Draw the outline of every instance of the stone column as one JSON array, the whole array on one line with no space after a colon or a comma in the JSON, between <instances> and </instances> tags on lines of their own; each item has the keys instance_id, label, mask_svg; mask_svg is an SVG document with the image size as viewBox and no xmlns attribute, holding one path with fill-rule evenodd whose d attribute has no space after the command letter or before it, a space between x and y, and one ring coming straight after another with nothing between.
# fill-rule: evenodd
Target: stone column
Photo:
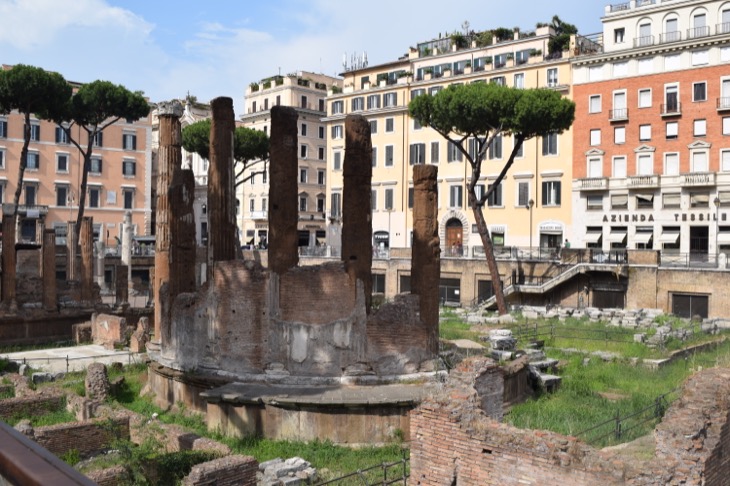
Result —
<instances>
[{"instance_id":1,"label":"stone column","mask_svg":"<svg viewBox=\"0 0 730 486\"><path fill-rule=\"evenodd\" d=\"M233 163L233 138L235 125L232 99L227 97L219 97L211 100L212 120L210 138L210 160L208 176L208 221L209 225L208 248L208 277L212 275L213 267L215 262L232 260L236 259L236 249L238 241L235 218Z\"/></svg>"},{"instance_id":2,"label":"stone column","mask_svg":"<svg viewBox=\"0 0 730 486\"><path fill-rule=\"evenodd\" d=\"M41 215L36 219L35 226L36 231L35 240L37 243L42 245L44 237L45 227L45 216Z\"/></svg>"},{"instance_id":3,"label":"stone column","mask_svg":"<svg viewBox=\"0 0 730 486\"><path fill-rule=\"evenodd\" d=\"M103 236L102 233L106 230L102 226L101 232L99 236L99 240L94 243L96 255L94 269L94 281L101 289L105 288L105 280L104 276L105 272L105 246L104 241L102 241Z\"/></svg>"},{"instance_id":4,"label":"stone column","mask_svg":"<svg viewBox=\"0 0 730 486\"><path fill-rule=\"evenodd\" d=\"M129 283L128 280L128 267L125 265L117 265L115 273L115 305L122 307L129 305L128 298Z\"/></svg>"},{"instance_id":5,"label":"stone column","mask_svg":"<svg viewBox=\"0 0 730 486\"><path fill-rule=\"evenodd\" d=\"M80 268L80 278L81 300L87 302L91 302L93 298L92 290L93 286L93 218L87 217L83 217L79 240L80 238L81 261Z\"/></svg>"},{"instance_id":6,"label":"stone column","mask_svg":"<svg viewBox=\"0 0 730 486\"><path fill-rule=\"evenodd\" d=\"M3 204L2 213L2 285L2 307L12 312L17 311L16 290L16 252L15 241L16 229L15 222L16 218L13 214L13 204Z\"/></svg>"},{"instance_id":7,"label":"stone column","mask_svg":"<svg viewBox=\"0 0 730 486\"><path fill-rule=\"evenodd\" d=\"M154 297L154 340L159 343L161 339L161 326L168 325L167 304L169 296L170 261L170 247L171 237L170 232L171 210L168 192L173 179L173 175L176 170L180 170L182 160L181 149L181 135L180 118L183 112L182 105L178 102L163 102L158 105L159 125L159 140L158 163L156 221L155 271L152 286Z\"/></svg>"},{"instance_id":8,"label":"stone column","mask_svg":"<svg viewBox=\"0 0 730 486\"><path fill-rule=\"evenodd\" d=\"M438 231L438 204L437 167L432 165L414 165L413 170L414 192L413 219L413 235L411 277L411 285L412 293L419 295L421 321L428 327L428 340L425 347L435 355L438 351L439 297L440 265L440 241Z\"/></svg>"},{"instance_id":9,"label":"stone column","mask_svg":"<svg viewBox=\"0 0 730 486\"><path fill-rule=\"evenodd\" d=\"M124 220L122 226L121 253L120 255L122 264L127 268L126 282L131 283L132 256L133 242L133 236L134 228L132 222L132 216L131 211L127 211L124 216Z\"/></svg>"},{"instance_id":10,"label":"stone column","mask_svg":"<svg viewBox=\"0 0 730 486\"><path fill-rule=\"evenodd\" d=\"M56 238L54 229L48 229L44 231L43 238L41 265L42 271L41 275L43 288L43 305L46 310L51 311L57 310L56 266L55 238Z\"/></svg>"},{"instance_id":11,"label":"stone column","mask_svg":"<svg viewBox=\"0 0 730 486\"><path fill-rule=\"evenodd\" d=\"M371 269L372 265L372 222L371 205L372 151L370 125L367 119L360 115L347 115L345 122L345 133L346 137L345 156L343 171L343 201L342 258L353 281L360 280L364 287L367 313L370 313L372 281Z\"/></svg>"},{"instance_id":12,"label":"stone column","mask_svg":"<svg viewBox=\"0 0 730 486\"><path fill-rule=\"evenodd\" d=\"M282 274L289 269L298 265L298 234L297 230L298 216L298 129L297 125L298 115L293 107L274 106L271 111L270 166L268 211L269 223L268 248L268 267L273 273Z\"/></svg>"},{"instance_id":13,"label":"stone column","mask_svg":"<svg viewBox=\"0 0 730 486\"><path fill-rule=\"evenodd\" d=\"M77 243L76 239L75 222L67 222L67 235L66 239L67 255L67 265L66 263L67 272L66 276L68 280L78 280L78 263L76 257Z\"/></svg>"}]
</instances>

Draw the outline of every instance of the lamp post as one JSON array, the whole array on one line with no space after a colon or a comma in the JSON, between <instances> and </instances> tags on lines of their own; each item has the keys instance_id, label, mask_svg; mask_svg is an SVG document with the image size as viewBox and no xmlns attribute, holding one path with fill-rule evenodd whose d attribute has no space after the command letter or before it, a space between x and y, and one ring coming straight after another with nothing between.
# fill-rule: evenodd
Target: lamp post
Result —
<instances>
[{"instance_id":1,"label":"lamp post","mask_svg":"<svg viewBox=\"0 0 730 486\"><path fill-rule=\"evenodd\" d=\"M716 234L715 238L716 260L716 264L719 265L719 226L720 216L719 214L721 203L719 196L716 196L713 201L716 207Z\"/></svg>"},{"instance_id":2,"label":"lamp post","mask_svg":"<svg viewBox=\"0 0 730 486\"><path fill-rule=\"evenodd\" d=\"M530 258L532 258L533 244L533 209L535 202L533 199L529 199L528 203L525 208L529 210L529 238L530 254Z\"/></svg>"}]
</instances>

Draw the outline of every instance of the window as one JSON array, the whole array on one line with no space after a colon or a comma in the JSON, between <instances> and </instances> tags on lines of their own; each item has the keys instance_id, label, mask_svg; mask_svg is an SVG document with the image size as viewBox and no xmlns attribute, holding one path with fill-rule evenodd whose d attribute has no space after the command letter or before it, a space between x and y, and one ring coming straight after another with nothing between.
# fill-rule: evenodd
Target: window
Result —
<instances>
[{"instance_id":1,"label":"window","mask_svg":"<svg viewBox=\"0 0 730 486\"><path fill-rule=\"evenodd\" d=\"M69 142L68 135L67 133L62 126L56 126L55 131L55 142L58 144L68 144Z\"/></svg>"},{"instance_id":2,"label":"window","mask_svg":"<svg viewBox=\"0 0 730 486\"><path fill-rule=\"evenodd\" d=\"M262 177L262 184L267 184L268 177L268 173L265 170L261 173Z\"/></svg>"},{"instance_id":3,"label":"window","mask_svg":"<svg viewBox=\"0 0 730 486\"><path fill-rule=\"evenodd\" d=\"M625 156L617 156L612 158L612 176L615 178L627 178L627 160Z\"/></svg>"},{"instance_id":4,"label":"window","mask_svg":"<svg viewBox=\"0 0 730 486\"><path fill-rule=\"evenodd\" d=\"M517 198L516 205L519 207L529 207L529 182L517 182Z\"/></svg>"},{"instance_id":5,"label":"window","mask_svg":"<svg viewBox=\"0 0 730 486\"><path fill-rule=\"evenodd\" d=\"M7 121L4 119L0 119L0 138L7 138Z\"/></svg>"},{"instance_id":6,"label":"window","mask_svg":"<svg viewBox=\"0 0 730 486\"><path fill-rule=\"evenodd\" d=\"M502 135L500 134L493 138L491 145L489 147L488 153L488 157L490 160L497 159L502 159Z\"/></svg>"},{"instance_id":7,"label":"window","mask_svg":"<svg viewBox=\"0 0 730 486\"><path fill-rule=\"evenodd\" d=\"M31 170L38 170L40 162L40 157L38 152L33 152L29 151L27 154L26 169Z\"/></svg>"},{"instance_id":8,"label":"window","mask_svg":"<svg viewBox=\"0 0 730 486\"><path fill-rule=\"evenodd\" d=\"M488 207L502 207L502 186L501 184L495 188L495 189L490 195L487 200ZM491 184L487 187L490 191L493 185Z\"/></svg>"},{"instance_id":9,"label":"window","mask_svg":"<svg viewBox=\"0 0 730 486\"><path fill-rule=\"evenodd\" d=\"M303 108L308 108L308 100L307 96L302 95L300 99L300 107Z\"/></svg>"},{"instance_id":10,"label":"window","mask_svg":"<svg viewBox=\"0 0 730 486\"><path fill-rule=\"evenodd\" d=\"M69 185L56 185L56 206L63 207L67 206L68 202L68 197Z\"/></svg>"},{"instance_id":11,"label":"window","mask_svg":"<svg viewBox=\"0 0 730 486\"><path fill-rule=\"evenodd\" d=\"M325 200L324 196L318 196L316 201L317 205L317 212L319 213L323 213L326 211L325 204Z\"/></svg>"},{"instance_id":12,"label":"window","mask_svg":"<svg viewBox=\"0 0 730 486\"><path fill-rule=\"evenodd\" d=\"M410 96L412 100L418 96L420 96L426 94L426 93L425 89L413 89L415 90L411 90Z\"/></svg>"},{"instance_id":13,"label":"window","mask_svg":"<svg viewBox=\"0 0 730 486\"><path fill-rule=\"evenodd\" d=\"M136 161L131 159L125 159L123 162L123 175L126 177L132 177L136 175Z\"/></svg>"},{"instance_id":14,"label":"window","mask_svg":"<svg viewBox=\"0 0 730 486\"><path fill-rule=\"evenodd\" d=\"M709 50L705 49L703 50L693 51L691 55L691 60L692 66L696 66L705 65L709 63Z\"/></svg>"},{"instance_id":15,"label":"window","mask_svg":"<svg viewBox=\"0 0 730 486\"><path fill-rule=\"evenodd\" d=\"M251 174L251 175L249 180L251 185L255 185L256 183L256 173Z\"/></svg>"},{"instance_id":16,"label":"window","mask_svg":"<svg viewBox=\"0 0 730 486\"><path fill-rule=\"evenodd\" d=\"M669 139L676 139L678 136L678 122L667 122L666 125L666 138Z\"/></svg>"},{"instance_id":17,"label":"window","mask_svg":"<svg viewBox=\"0 0 730 486\"><path fill-rule=\"evenodd\" d=\"M374 95L369 95L367 98L367 108L368 110L379 109L380 107L381 98L379 94L372 94Z\"/></svg>"},{"instance_id":18,"label":"window","mask_svg":"<svg viewBox=\"0 0 730 486\"><path fill-rule=\"evenodd\" d=\"M730 135L730 117L723 117L722 122L722 131L723 135Z\"/></svg>"},{"instance_id":19,"label":"window","mask_svg":"<svg viewBox=\"0 0 730 486\"><path fill-rule=\"evenodd\" d=\"M98 175L102 173L102 160L100 157L96 156L92 156L89 163L89 173L93 174Z\"/></svg>"},{"instance_id":20,"label":"window","mask_svg":"<svg viewBox=\"0 0 730 486\"><path fill-rule=\"evenodd\" d=\"M434 141L432 142L431 143L431 163L434 164L438 164L439 162L439 148L440 146L438 141Z\"/></svg>"},{"instance_id":21,"label":"window","mask_svg":"<svg viewBox=\"0 0 730 486\"><path fill-rule=\"evenodd\" d=\"M662 37L665 42L671 42L680 40L680 34L678 30L678 18L671 18L666 20L665 25L664 33Z\"/></svg>"},{"instance_id":22,"label":"window","mask_svg":"<svg viewBox=\"0 0 730 486\"><path fill-rule=\"evenodd\" d=\"M253 198L249 200L249 210L250 212L254 212L255 210L255 198L254 200Z\"/></svg>"},{"instance_id":23,"label":"window","mask_svg":"<svg viewBox=\"0 0 730 486\"><path fill-rule=\"evenodd\" d=\"M639 25L639 36L636 40L636 46L648 46L653 44L653 37L651 34L651 23L644 23Z\"/></svg>"},{"instance_id":24,"label":"window","mask_svg":"<svg viewBox=\"0 0 730 486\"><path fill-rule=\"evenodd\" d=\"M369 122L370 126L370 130L371 134L377 134L377 120L372 120Z\"/></svg>"},{"instance_id":25,"label":"window","mask_svg":"<svg viewBox=\"0 0 730 486\"><path fill-rule=\"evenodd\" d=\"M616 28L618 29L614 29L614 43L619 44L624 43L625 35L625 28Z\"/></svg>"},{"instance_id":26,"label":"window","mask_svg":"<svg viewBox=\"0 0 730 486\"><path fill-rule=\"evenodd\" d=\"M343 137L343 126L341 125L333 125L331 129L331 134L333 139L342 139Z\"/></svg>"},{"instance_id":27,"label":"window","mask_svg":"<svg viewBox=\"0 0 730 486\"><path fill-rule=\"evenodd\" d=\"M601 111L601 96L599 95L591 95L589 98L589 113L600 113Z\"/></svg>"},{"instance_id":28,"label":"window","mask_svg":"<svg viewBox=\"0 0 730 486\"><path fill-rule=\"evenodd\" d=\"M603 210L603 201L604 197L601 195L588 195L586 199L587 203L587 210Z\"/></svg>"},{"instance_id":29,"label":"window","mask_svg":"<svg viewBox=\"0 0 730 486\"><path fill-rule=\"evenodd\" d=\"M364 110L364 98L362 97L356 97L351 100L351 111L354 112L360 111Z\"/></svg>"},{"instance_id":30,"label":"window","mask_svg":"<svg viewBox=\"0 0 730 486\"><path fill-rule=\"evenodd\" d=\"M664 70L667 71L677 70L680 69L681 65L680 59L680 55L676 54L664 55Z\"/></svg>"},{"instance_id":31,"label":"window","mask_svg":"<svg viewBox=\"0 0 730 486\"><path fill-rule=\"evenodd\" d=\"M37 185L30 183L25 184L25 205L30 206L36 206Z\"/></svg>"},{"instance_id":32,"label":"window","mask_svg":"<svg viewBox=\"0 0 730 486\"><path fill-rule=\"evenodd\" d=\"M516 88L523 89L524 87L525 77L524 73L519 73L514 75L514 87Z\"/></svg>"},{"instance_id":33,"label":"window","mask_svg":"<svg viewBox=\"0 0 730 486\"><path fill-rule=\"evenodd\" d=\"M123 149L126 150L136 150L136 146L137 138L135 134L125 133L123 136Z\"/></svg>"},{"instance_id":34,"label":"window","mask_svg":"<svg viewBox=\"0 0 730 486\"><path fill-rule=\"evenodd\" d=\"M450 188L449 208L461 208L463 200L463 187L460 185L451 185Z\"/></svg>"},{"instance_id":35,"label":"window","mask_svg":"<svg viewBox=\"0 0 730 486\"><path fill-rule=\"evenodd\" d=\"M463 155L455 143L449 142L447 146L447 162L461 162L463 159Z\"/></svg>"},{"instance_id":36,"label":"window","mask_svg":"<svg viewBox=\"0 0 730 486\"><path fill-rule=\"evenodd\" d=\"M558 155L558 136L555 132L544 135L542 138L542 155Z\"/></svg>"},{"instance_id":37,"label":"window","mask_svg":"<svg viewBox=\"0 0 730 486\"><path fill-rule=\"evenodd\" d=\"M486 192L486 186L483 184L476 184L474 188L475 196L477 201L481 201L482 198Z\"/></svg>"},{"instance_id":38,"label":"window","mask_svg":"<svg viewBox=\"0 0 730 486\"><path fill-rule=\"evenodd\" d=\"M307 137L307 125L306 123L302 123L301 126L301 136L305 137L306 135Z\"/></svg>"},{"instance_id":39,"label":"window","mask_svg":"<svg viewBox=\"0 0 730 486\"><path fill-rule=\"evenodd\" d=\"M547 71L547 86L550 87L557 87L558 85L558 69L556 68L549 68Z\"/></svg>"},{"instance_id":40,"label":"window","mask_svg":"<svg viewBox=\"0 0 730 486\"><path fill-rule=\"evenodd\" d=\"M92 143L93 147L102 147L103 145L103 132L100 131L95 133Z\"/></svg>"},{"instance_id":41,"label":"window","mask_svg":"<svg viewBox=\"0 0 730 486\"><path fill-rule=\"evenodd\" d=\"M720 154L720 170L723 172L730 172L730 150L722 150Z\"/></svg>"},{"instance_id":42,"label":"window","mask_svg":"<svg viewBox=\"0 0 730 486\"><path fill-rule=\"evenodd\" d=\"M134 207L134 190L132 189L123 189L123 199L124 209L133 209Z\"/></svg>"},{"instance_id":43,"label":"window","mask_svg":"<svg viewBox=\"0 0 730 486\"><path fill-rule=\"evenodd\" d=\"M331 195L331 215L334 217L339 217L341 214L341 193L333 192Z\"/></svg>"},{"instance_id":44,"label":"window","mask_svg":"<svg viewBox=\"0 0 730 486\"><path fill-rule=\"evenodd\" d=\"M614 130L614 143L617 144L624 144L626 139L625 138L625 127L621 126L623 127L615 127Z\"/></svg>"},{"instance_id":45,"label":"window","mask_svg":"<svg viewBox=\"0 0 730 486\"><path fill-rule=\"evenodd\" d=\"M418 119L413 119L413 129L416 130L420 130L422 127Z\"/></svg>"},{"instance_id":46,"label":"window","mask_svg":"<svg viewBox=\"0 0 730 486\"><path fill-rule=\"evenodd\" d=\"M647 108L652 106L651 89L640 89L638 93L638 108Z\"/></svg>"},{"instance_id":47,"label":"window","mask_svg":"<svg viewBox=\"0 0 730 486\"><path fill-rule=\"evenodd\" d=\"M306 184L308 181L308 170L305 168L300 168L299 178L299 182L302 183Z\"/></svg>"},{"instance_id":48,"label":"window","mask_svg":"<svg viewBox=\"0 0 730 486\"><path fill-rule=\"evenodd\" d=\"M628 209L628 195L624 194L618 194L616 195L611 195L611 209Z\"/></svg>"},{"instance_id":49,"label":"window","mask_svg":"<svg viewBox=\"0 0 730 486\"><path fill-rule=\"evenodd\" d=\"M699 82L693 84L693 102L702 102L707 100L706 86L706 82Z\"/></svg>"},{"instance_id":50,"label":"window","mask_svg":"<svg viewBox=\"0 0 730 486\"><path fill-rule=\"evenodd\" d=\"M602 159L599 157L589 157L587 161L587 174L589 178L597 178L602 177Z\"/></svg>"},{"instance_id":51,"label":"window","mask_svg":"<svg viewBox=\"0 0 730 486\"><path fill-rule=\"evenodd\" d=\"M521 143L515 155L515 158L522 158L524 155L524 143ZM514 136L513 139L513 144L517 143L517 140ZM514 149L514 144L513 147Z\"/></svg>"},{"instance_id":52,"label":"window","mask_svg":"<svg viewBox=\"0 0 730 486\"><path fill-rule=\"evenodd\" d=\"M307 198L306 194L304 195L300 195L299 200L299 211L302 212L307 212L308 210Z\"/></svg>"},{"instance_id":53,"label":"window","mask_svg":"<svg viewBox=\"0 0 730 486\"><path fill-rule=\"evenodd\" d=\"M496 76L498 77L494 77L490 78L489 82L495 84L499 86L505 86L506 84L506 80L504 76Z\"/></svg>"},{"instance_id":54,"label":"window","mask_svg":"<svg viewBox=\"0 0 730 486\"><path fill-rule=\"evenodd\" d=\"M341 162L342 154L340 151L336 151L333 155L333 170L341 170Z\"/></svg>"},{"instance_id":55,"label":"window","mask_svg":"<svg viewBox=\"0 0 730 486\"><path fill-rule=\"evenodd\" d=\"M1 149L0 150L0 168L4 168L5 166L5 151Z\"/></svg>"},{"instance_id":56,"label":"window","mask_svg":"<svg viewBox=\"0 0 730 486\"><path fill-rule=\"evenodd\" d=\"M323 99L319 99L318 102L318 111L323 112L325 111L325 100ZM280 102L280 96L277 96L276 99L276 106L279 106Z\"/></svg>"},{"instance_id":57,"label":"window","mask_svg":"<svg viewBox=\"0 0 730 486\"><path fill-rule=\"evenodd\" d=\"M333 101L331 105L331 112L333 115L336 114L342 114L344 111L344 101L340 100L338 101Z\"/></svg>"},{"instance_id":58,"label":"window","mask_svg":"<svg viewBox=\"0 0 730 486\"><path fill-rule=\"evenodd\" d=\"M681 197L680 193L668 193L663 195L662 200L663 208L667 209L676 208L680 208L681 204Z\"/></svg>"},{"instance_id":59,"label":"window","mask_svg":"<svg viewBox=\"0 0 730 486\"><path fill-rule=\"evenodd\" d=\"M394 130L394 118L386 118L386 126L385 131L389 133L393 132Z\"/></svg>"},{"instance_id":60,"label":"window","mask_svg":"<svg viewBox=\"0 0 730 486\"><path fill-rule=\"evenodd\" d=\"M707 152L701 151L692 152L692 165L691 172L708 172L708 163Z\"/></svg>"},{"instance_id":61,"label":"window","mask_svg":"<svg viewBox=\"0 0 730 486\"><path fill-rule=\"evenodd\" d=\"M410 145L410 149L409 158L410 165L423 164L425 163L425 143L416 143Z\"/></svg>"},{"instance_id":62,"label":"window","mask_svg":"<svg viewBox=\"0 0 730 486\"><path fill-rule=\"evenodd\" d=\"M613 92L613 106L612 119L624 119L628 117L628 113L626 101L626 91L622 91L618 92Z\"/></svg>"},{"instance_id":63,"label":"window","mask_svg":"<svg viewBox=\"0 0 730 486\"><path fill-rule=\"evenodd\" d=\"M397 106L397 95L396 91L391 93L386 93L383 98L383 103L384 107L393 107Z\"/></svg>"},{"instance_id":64,"label":"window","mask_svg":"<svg viewBox=\"0 0 730 486\"><path fill-rule=\"evenodd\" d=\"M318 135L319 139L324 139L325 137L325 127L321 126L319 127L318 128Z\"/></svg>"},{"instance_id":65,"label":"window","mask_svg":"<svg viewBox=\"0 0 730 486\"><path fill-rule=\"evenodd\" d=\"M305 159L307 158L308 154L308 146L306 145L301 145L300 148L300 158Z\"/></svg>"},{"instance_id":66,"label":"window","mask_svg":"<svg viewBox=\"0 0 730 486\"><path fill-rule=\"evenodd\" d=\"M388 145L386 146L385 147L385 159L384 163L385 167L392 167L394 164L394 146L392 145Z\"/></svg>"},{"instance_id":67,"label":"window","mask_svg":"<svg viewBox=\"0 0 730 486\"><path fill-rule=\"evenodd\" d=\"M67 173L69 169L68 164L68 154L57 154L56 158L57 162L57 164L56 171L62 173Z\"/></svg>"},{"instance_id":68,"label":"window","mask_svg":"<svg viewBox=\"0 0 730 486\"><path fill-rule=\"evenodd\" d=\"M590 145L593 146L597 146L601 144L601 130L599 129L594 129L590 130Z\"/></svg>"},{"instance_id":69,"label":"window","mask_svg":"<svg viewBox=\"0 0 730 486\"><path fill-rule=\"evenodd\" d=\"M375 211L376 209L377 211L377 190L371 190L371 210Z\"/></svg>"},{"instance_id":70,"label":"window","mask_svg":"<svg viewBox=\"0 0 730 486\"><path fill-rule=\"evenodd\" d=\"M637 154L637 166L636 171L637 175L653 175L653 159L651 154Z\"/></svg>"},{"instance_id":71,"label":"window","mask_svg":"<svg viewBox=\"0 0 730 486\"><path fill-rule=\"evenodd\" d=\"M33 141L40 141L40 124L36 122L31 122L30 129L30 140Z\"/></svg>"},{"instance_id":72,"label":"window","mask_svg":"<svg viewBox=\"0 0 730 486\"><path fill-rule=\"evenodd\" d=\"M372 167L377 167L377 147L372 147L371 156Z\"/></svg>"},{"instance_id":73,"label":"window","mask_svg":"<svg viewBox=\"0 0 730 486\"><path fill-rule=\"evenodd\" d=\"M617 62L613 64L613 75L614 77L618 77L627 76L628 74L628 62L623 61L625 62Z\"/></svg>"},{"instance_id":74,"label":"window","mask_svg":"<svg viewBox=\"0 0 730 486\"><path fill-rule=\"evenodd\" d=\"M674 113L679 111L679 102L678 85L669 85L665 87L665 109L662 111L665 113Z\"/></svg>"},{"instance_id":75,"label":"window","mask_svg":"<svg viewBox=\"0 0 730 486\"><path fill-rule=\"evenodd\" d=\"M394 206L393 202L394 194L394 190L391 188L386 188L385 191L385 209L388 210L392 210Z\"/></svg>"},{"instance_id":76,"label":"window","mask_svg":"<svg viewBox=\"0 0 730 486\"><path fill-rule=\"evenodd\" d=\"M679 154L675 153L666 153L664 157L664 175L679 175Z\"/></svg>"},{"instance_id":77,"label":"window","mask_svg":"<svg viewBox=\"0 0 730 486\"><path fill-rule=\"evenodd\" d=\"M89 208L100 208L101 192L101 187L91 187L88 189L89 203Z\"/></svg>"},{"instance_id":78,"label":"window","mask_svg":"<svg viewBox=\"0 0 730 486\"><path fill-rule=\"evenodd\" d=\"M559 206L561 203L561 181L543 181L542 184L542 206Z\"/></svg>"},{"instance_id":79,"label":"window","mask_svg":"<svg viewBox=\"0 0 730 486\"><path fill-rule=\"evenodd\" d=\"M408 208L411 209L413 208L414 193L414 189L413 187L409 187L408 190L408 199L407 204L408 202Z\"/></svg>"},{"instance_id":80,"label":"window","mask_svg":"<svg viewBox=\"0 0 730 486\"><path fill-rule=\"evenodd\" d=\"M317 181L318 185L325 185L326 179L326 171L321 169L317 171Z\"/></svg>"},{"instance_id":81,"label":"window","mask_svg":"<svg viewBox=\"0 0 730 486\"><path fill-rule=\"evenodd\" d=\"M319 147L318 150L318 159L321 160L325 160L325 148L323 147Z\"/></svg>"},{"instance_id":82,"label":"window","mask_svg":"<svg viewBox=\"0 0 730 486\"><path fill-rule=\"evenodd\" d=\"M269 108L269 99L267 98L268 99L264 99L264 105L263 109L266 110L270 109ZM303 105L302 107L304 107Z\"/></svg>"},{"instance_id":83,"label":"window","mask_svg":"<svg viewBox=\"0 0 730 486\"><path fill-rule=\"evenodd\" d=\"M709 195L706 193L690 193L690 208L705 208L709 207Z\"/></svg>"},{"instance_id":84,"label":"window","mask_svg":"<svg viewBox=\"0 0 730 486\"><path fill-rule=\"evenodd\" d=\"M693 127L693 132L695 137L702 137L706 135L707 126L706 125L706 120L704 119L696 119L698 120L694 120Z\"/></svg>"},{"instance_id":85,"label":"window","mask_svg":"<svg viewBox=\"0 0 730 486\"><path fill-rule=\"evenodd\" d=\"M639 140L642 141L650 141L651 139L651 126L650 124L646 124L644 125L640 125L639 128Z\"/></svg>"}]
</instances>

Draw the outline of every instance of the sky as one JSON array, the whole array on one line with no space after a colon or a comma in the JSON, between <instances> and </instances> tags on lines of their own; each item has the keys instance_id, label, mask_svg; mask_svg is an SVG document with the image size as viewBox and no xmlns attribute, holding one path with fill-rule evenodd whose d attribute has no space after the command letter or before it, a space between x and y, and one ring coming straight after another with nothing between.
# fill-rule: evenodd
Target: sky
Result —
<instances>
[{"instance_id":1,"label":"sky","mask_svg":"<svg viewBox=\"0 0 730 486\"><path fill-rule=\"evenodd\" d=\"M58 72L68 80L83 83L98 79L107 80L144 93L154 102L186 97L188 93L205 103L218 96L232 97L238 113L242 111L245 89L250 83L272 75L308 71L335 76L342 72L343 55L366 53L370 66L395 60L417 44L460 29L466 20L474 31L503 27L533 30L537 22L549 22L554 15L577 26L582 35L601 31L601 17L609 0L573 0L562 2L539 0L369 0L365 2L336 0L0 0L0 64L27 64Z\"/></svg>"}]
</instances>

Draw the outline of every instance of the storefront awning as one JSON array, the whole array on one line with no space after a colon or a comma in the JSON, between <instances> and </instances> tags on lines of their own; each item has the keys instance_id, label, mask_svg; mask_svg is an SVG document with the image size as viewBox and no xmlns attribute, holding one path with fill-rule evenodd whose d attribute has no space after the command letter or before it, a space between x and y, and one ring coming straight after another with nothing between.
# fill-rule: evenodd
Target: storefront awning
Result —
<instances>
[{"instance_id":1,"label":"storefront awning","mask_svg":"<svg viewBox=\"0 0 730 486\"><path fill-rule=\"evenodd\" d=\"M585 241L586 243L593 244L598 243L602 236L602 233L598 232L591 232L586 234Z\"/></svg>"},{"instance_id":2,"label":"storefront awning","mask_svg":"<svg viewBox=\"0 0 730 486\"><path fill-rule=\"evenodd\" d=\"M680 233L678 232L663 232L659 239L660 244L661 243L668 243L675 244L679 241Z\"/></svg>"},{"instance_id":3,"label":"storefront awning","mask_svg":"<svg viewBox=\"0 0 730 486\"><path fill-rule=\"evenodd\" d=\"M611 232L608 237L607 239L609 243L619 243L623 242L626 238L626 232Z\"/></svg>"},{"instance_id":4,"label":"storefront awning","mask_svg":"<svg viewBox=\"0 0 730 486\"><path fill-rule=\"evenodd\" d=\"M633 240L637 243L642 244L647 244L651 240L653 236L653 232L638 232Z\"/></svg>"},{"instance_id":5,"label":"storefront awning","mask_svg":"<svg viewBox=\"0 0 730 486\"><path fill-rule=\"evenodd\" d=\"M723 244L727 245L730 244L730 232L720 232L718 235L717 239L717 243L721 245Z\"/></svg>"}]
</instances>

